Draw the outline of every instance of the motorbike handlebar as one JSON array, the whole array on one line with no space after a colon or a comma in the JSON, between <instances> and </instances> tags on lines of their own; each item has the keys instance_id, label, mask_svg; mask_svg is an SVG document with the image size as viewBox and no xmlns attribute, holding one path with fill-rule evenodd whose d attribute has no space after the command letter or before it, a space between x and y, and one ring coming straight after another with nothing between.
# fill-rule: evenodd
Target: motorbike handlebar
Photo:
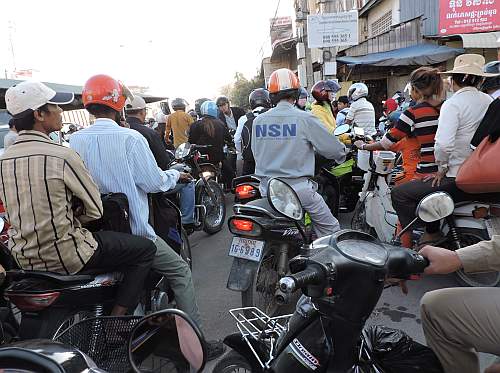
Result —
<instances>
[{"instance_id":1,"label":"motorbike handlebar","mask_svg":"<svg viewBox=\"0 0 500 373\"><path fill-rule=\"evenodd\" d=\"M304 270L284 277L280 279L279 284L280 290L285 293L292 293L299 289L304 287L308 285L312 285L317 284L323 280L324 274L323 270L317 266L309 266Z\"/></svg>"},{"instance_id":2,"label":"motorbike handlebar","mask_svg":"<svg viewBox=\"0 0 500 373\"><path fill-rule=\"evenodd\" d=\"M428 259L414 251L409 249L395 248L390 251L388 265L388 274L390 277L404 279L413 274L421 274L430 263Z\"/></svg>"},{"instance_id":3,"label":"motorbike handlebar","mask_svg":"<svg viewBox=\"0 0 500 373\"><path fill-rule=\"evenodd\" d=\"M202 145L192 144L194 145L190 145L195 149L207 149L212 147L212 145Z\"/></svg>"}]
</instances>

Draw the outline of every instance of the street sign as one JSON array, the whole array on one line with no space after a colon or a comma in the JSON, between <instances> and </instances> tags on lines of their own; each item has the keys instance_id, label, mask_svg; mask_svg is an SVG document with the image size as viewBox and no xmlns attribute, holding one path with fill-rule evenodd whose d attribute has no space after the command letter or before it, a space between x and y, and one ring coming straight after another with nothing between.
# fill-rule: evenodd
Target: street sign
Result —
<instances>
[{"instance_id":1,"label":"street sign","mask_svg":"<svg viewBox=\"0 0 500 373\"><path fill-rule=\"evenodd\" d=\"M443 35L487 32L500 30L500 0L440 0L439 34Z\"/></svg>"},{"instance_id":2,"label":"street sign","mask_svg":"<svg viewBox=\"0 0 500 373\"><path fill-rule=\"evenodd\" d=\"M309 48L321 48L339 46L358 45L358 14L357 10L347 12L318 14L307 16L308 38L308 44Z\"/></svg>"}]
</instances>

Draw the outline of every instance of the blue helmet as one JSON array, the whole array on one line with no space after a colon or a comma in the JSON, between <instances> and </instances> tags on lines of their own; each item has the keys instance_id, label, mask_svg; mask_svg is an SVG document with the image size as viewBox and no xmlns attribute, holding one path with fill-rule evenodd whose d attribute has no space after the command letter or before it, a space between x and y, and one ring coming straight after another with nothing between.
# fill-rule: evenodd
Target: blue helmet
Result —
<instances>
[{"instance_id":1,"label":"blue helmet","mask_svg":"<svg viewBox=\"0 0 500 373\"><path fill-rule=\"evenodd\" d=\"M218 109L215 101L205 101L201 106L200 110L201 114L201 116L209 116L214 118L218 118Z\"/></svg>"}]
</instances>

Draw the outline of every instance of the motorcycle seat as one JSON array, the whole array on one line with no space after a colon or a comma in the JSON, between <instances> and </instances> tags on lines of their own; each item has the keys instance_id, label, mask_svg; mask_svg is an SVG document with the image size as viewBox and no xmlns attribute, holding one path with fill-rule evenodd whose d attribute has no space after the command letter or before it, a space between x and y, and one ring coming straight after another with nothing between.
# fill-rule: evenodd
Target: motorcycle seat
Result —
<instances>
[{"instance_id":1,"label":"motorcycle seat","mask_svg":"<svg viewBox=\"0 0 500 373\"><path fill-rule=\"evenodd\" d=\"M7 276L12 279L16 281L29 278L36 278L38 279L55 281L62 284L86 283L94 280L96 276L90 275L64 275L52 272L40 271L11 270L7 272Z\"/></svg>"}]
</instances>

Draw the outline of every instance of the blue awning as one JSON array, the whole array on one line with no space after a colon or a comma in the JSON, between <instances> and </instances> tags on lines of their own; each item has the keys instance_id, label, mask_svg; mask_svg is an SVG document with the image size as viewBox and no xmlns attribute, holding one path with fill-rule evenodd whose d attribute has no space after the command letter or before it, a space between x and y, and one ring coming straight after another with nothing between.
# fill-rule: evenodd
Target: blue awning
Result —
<instances>
[{"instance_id":1,"label":"blue awning","mask_svg":"<svg viewBox=\"0 0 500 373\"><path fill-rule=\"evenodd\" d=\"M440 63L446 61L459 55L465 53L465 50L460 48L452 48L445 46L441 46L434 44L420 44L413 46L384 52L374 53L363 56L352 57L350 56L338 57L337 62L342 64L353 65L391 66L422 66Z\"/></svg>"}]
</instances>

